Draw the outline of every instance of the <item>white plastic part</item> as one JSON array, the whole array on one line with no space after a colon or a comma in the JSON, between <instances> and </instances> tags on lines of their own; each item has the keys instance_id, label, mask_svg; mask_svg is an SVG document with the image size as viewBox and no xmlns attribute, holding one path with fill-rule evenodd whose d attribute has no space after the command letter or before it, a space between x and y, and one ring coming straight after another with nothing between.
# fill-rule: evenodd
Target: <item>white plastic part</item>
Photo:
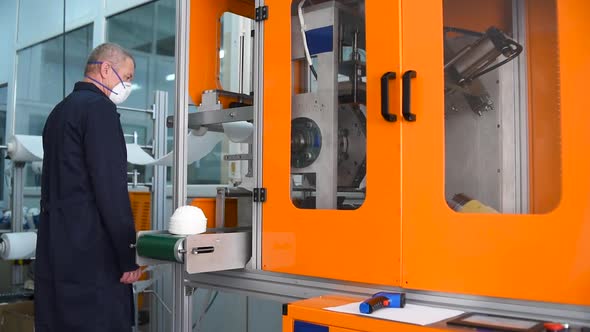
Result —
<instances>
[{"instance_id":1,"label":"white plastic part","mask_svg":"<svg viewBox=\"0 0 590 332\"><path fill-rule=\"evenodd\" d=\"M300 25L300 29L304 46L305 54L309 66L312 67L313 65L307 42L305 31L305 24L304 19L303 12L302 8L306 0L301 0L298 5L298 14Z\"/></svg>"},{"instance_id":2,"label":"white plastic part","mask_svg":"<svg viewBox=\"0 0 590 332\"><path fill-rule=\"evenodd\" d=\"M192 206L181 206L175 210L174 214L170 217L169 227L168 231L172 234L183 235L189 235L203 233L206 231L207 223L207 218L200 208Z\"/></svg>"}]
</instances>

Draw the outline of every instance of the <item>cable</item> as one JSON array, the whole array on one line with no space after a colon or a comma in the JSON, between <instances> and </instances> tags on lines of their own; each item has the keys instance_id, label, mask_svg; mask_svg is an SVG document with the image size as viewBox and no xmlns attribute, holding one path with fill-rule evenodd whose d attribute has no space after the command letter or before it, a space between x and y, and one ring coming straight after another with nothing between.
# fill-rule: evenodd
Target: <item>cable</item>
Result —
<instances>
[{"instance_id":1,"label":"cable","mask_svg":"<svg viewBox=\"0 0 590 332\"><path fill-rule=\"evenodd\" d=\"M496 69L505 64L511 61L517 57L523 51L523 47L519 44L512 40L508 39L507 38L507 42L515 47L515 49L512 49L512 54L507 57L506 58L506 59L478 73L474 74L472 78L469 79L472 80L481 76L491 71Z\"/></svg>"},{"instance_id":2,"label":"cable","mask_svg":"<svg viewBox=\"0 0 590 332\"><path fill-rule=\"evenodd\" d=\"M317 80L317 73L314 68L313 65L312 59L310 54L307 42L305 31L305 24L304 20L302 7L306 0L301 0L298 5L298 14L300 25L300 29L304 46L305 55L309 66L312 73L315 79Z\"/></svg>"},{"instance_id":3,"label":"cable","mask_svg":"<svg viewBox=\"0 0 590 332\"><path fill-rule=\"evenodd\" d=\"M203 306L199 313L198 317L195 321L192 326L192 330L198 332L201 330L201 322L205 315L209 310L213 304L219 292L218 291L208 290L203 302ZM204 305L208 302L206 306Z\"/></svg>"}]
</instances>

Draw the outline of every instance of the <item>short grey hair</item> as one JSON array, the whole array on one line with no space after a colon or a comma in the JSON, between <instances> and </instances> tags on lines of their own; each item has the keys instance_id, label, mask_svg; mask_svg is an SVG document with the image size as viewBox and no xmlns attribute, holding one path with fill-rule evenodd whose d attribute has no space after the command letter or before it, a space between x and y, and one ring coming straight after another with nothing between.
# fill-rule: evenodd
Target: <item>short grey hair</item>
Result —
<instances>
[{"instance_id":1,"label":"short grey hair","mask_svg":"<svg viewBox=\"0 0 590 332\"><path fill-rule=\"evenodd\" d=\"M84 74L87 75L95 70L93 66L95 62L109 61L117 68L126 60L124 59L130 58L133 62L135 68L135 59L129 52L119 45L114 43L103 43L95 48L90 54L87 61L85 69Z\"/></svg>"}]
</instances>

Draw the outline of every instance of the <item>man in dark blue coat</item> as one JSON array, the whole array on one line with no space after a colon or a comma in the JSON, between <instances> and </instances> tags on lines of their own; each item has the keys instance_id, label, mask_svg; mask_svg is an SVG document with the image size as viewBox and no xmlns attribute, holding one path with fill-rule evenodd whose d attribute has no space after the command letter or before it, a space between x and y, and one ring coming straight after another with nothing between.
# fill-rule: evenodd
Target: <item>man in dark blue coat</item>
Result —
<instances>
[{"instance_id":1,"label":"man in dark blue coat","mask_svg":"<svg viewBox=\"0 0 590 332\"><path fill-rule=\"evenodd\" d=\"M127 187L127 171L126 148L123 134L115 103L123 102L130 92L135 66L133 57L118 45L107 43L99 46L90 54L85 72L85 79L75 84L74 91L55 107L47 119L43 133L44 158L43 162L41 214L37 243L35 285L35 324L37 332L82 332L130 331L133 319L132 283L138 280L142 270L135 264L135 231Z\"/></svg>"}]
</instances>

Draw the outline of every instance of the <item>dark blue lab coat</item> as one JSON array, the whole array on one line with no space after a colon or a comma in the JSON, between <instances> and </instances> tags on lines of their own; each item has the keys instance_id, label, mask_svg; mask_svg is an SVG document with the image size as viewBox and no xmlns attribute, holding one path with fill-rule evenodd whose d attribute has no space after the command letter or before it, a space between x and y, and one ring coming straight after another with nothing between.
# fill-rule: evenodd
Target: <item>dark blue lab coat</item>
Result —
<instances>
[{"instance_id":1,"label":"dark blue lab coat","mask_svg":"<svg viewBox=\"0 0 590 332\"><path fill-rule=\"evenodd\" d=\"M118 282L123 273L137 269L135 262L135 251L129 245L135 243L135 231L127 187L127 169L125 141L115 104L92 83L77 82L73 92L55 107L47 119L43 133L44 154L42 180L41 216L39 224L35 268L35 323L37 332L81 332L130 331L133 319L133 302L131 286Z\"/></svg>"}]
</instances>

